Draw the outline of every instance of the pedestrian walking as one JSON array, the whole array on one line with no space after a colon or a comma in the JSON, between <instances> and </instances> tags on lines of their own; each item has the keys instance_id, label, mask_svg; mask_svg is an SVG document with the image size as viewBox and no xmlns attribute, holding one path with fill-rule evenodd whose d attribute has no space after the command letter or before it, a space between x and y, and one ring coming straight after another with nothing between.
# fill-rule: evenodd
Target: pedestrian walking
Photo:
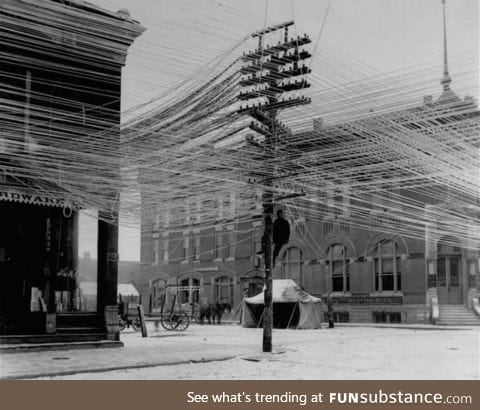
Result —
<instances>
[{"instance_id":1,"label":"pedestrian walking","mask_svg":"<svg viewBox=\"0 0 480 410\"><path fill-rule=\"evenodd\" d=\"M215 303L211 303L209 306L211 318L211 323L209 320L209 323L215 324L216 319L218 315L217 305Z\"/></svg>"},{"instance_id":2,"label":"pedestrian walking","mask_svg":"<svg viewBox=\"0 0 480 410\"><path fill-rule=\"evenodd\" d=\"M208 300L204 300L200 307L200 311L199 320L200 324L204 324L205 317L207 319L209 324L211 323L211 316L210 305L208 302Z\"/></svg>"},{"instance_id":3,"label":"pedestrian walking","mask_svg":"<svg viewBox=\"0 0 480 410\"><path fill-rule=\"evenodd\" d=\"M333 305L333 300L330 294L327 297L327 302L326 300L327 306L327 319L329 324L329 328L334 328L334 324Z\"/></svg>"},{"instance_id":4,"label":"pedestrian walking","mask_svg":"<svg viewBox=\"0 0 480 410\"><path fill-rule=\"evenodd\" d=\"M218 301L216 304L217 320L217 324L221 324L221 321L224 308L223 307Z\"/></svg>"}]
</instances>

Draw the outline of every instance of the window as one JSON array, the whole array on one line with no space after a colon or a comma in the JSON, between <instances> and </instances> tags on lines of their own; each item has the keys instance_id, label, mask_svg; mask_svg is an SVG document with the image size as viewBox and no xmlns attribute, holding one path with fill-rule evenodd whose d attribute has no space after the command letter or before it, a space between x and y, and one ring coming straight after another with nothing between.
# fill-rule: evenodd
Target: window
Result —
<instances>
[{"instance_id":1,"label":"window","mask_svg":"<svg viewBox=\"0 0 480 410\"><path fill-rule=\"evenodd\" d=\"M399 312L372 312L372 319L374 323L401 323L401 313Z\"/></svg>"},{"instance_id":2,"label":"window","mask_svg":"<svg viewBox=\"0 0 480 410\"><path fill-rule=\"evenodd\" d=\"M222 276L215 279L214 284L214 302L219 303L223 305L228 305L233 306L233 279L226 276Z\"/></svg>"},{"instance_id":3,"label":"window","mask_svg":"<svg viewBox=\"0 0 480 410\"><path fill-rule=\"evenodd\" d=\"M303 280L302 269L303 257L302 252L299 248L295 247L291 247L287 249L285 254L284 265L284 278L288 279L289 278L295 281L298 285L303 286Z\"/></svg>"},{"instance_id":4,"label":"window","mask_svg":"<svg viewBox=\"0 0 480 410\"><path fill-rule=\"evenodd\" d=\"M343 200L343 196L341 191L339 190L335 190L333 200L333 212L331 212L335 215L339 215L343 213L343 205L344 207Z\"/></svg>"},{"instance_id":5,"label":"window","mask_svg":"<svg viewBox=\"0 0 480 410\"><path fill-rule=\"evenodd\" d=\"M347 221L340 221L339 226L340 230L342 230L347 233L350 232L350 223Z\"/></svg>"},{"instance_id":6,"label":"window","mask_svg":"<svg viewBox=\"0 0 480 410\"><path fill-rule=\"evenodd\" d=\"M264 278L261 276L256 275L258 276L254 276L242 279L242 289L244 297L251 297L256 295L262 292L264 285Z\"/></svg>"},{"instance_id":7,"label":"window","mask_svg":"<svg viewBox=\"0 0 480 410\"><path fill-rule=\"evenodd\" d=\"M349 312L347 311L335 312L334 310L333 314L334 322L339 323L348 323L349 321Z\"/></svg>"},{"instance_id":8,"label":"window","mask_svg":"<svg viewBox=\"0 0 480 410\"><path fill-rule=\"evenodd\" d=\"M392 185L391 183L387 183L382 186L383 192L381 193L380 206L385 209L389 209L392 205Z\"/></svg>"},{"instance_id":9,"label":"window","mask_svg":"<svg viewBox=\"0 0 480 410\"><path fill-rule=\"evenodd\" d=\"M295 231L297 236L301 238L303 238L305 237L306 227L306 221L304 218L300 218L295 221L294 220L295 226Z\"/></svg>"},{"instance_id":10,"label":"window","mask_svg":"<svg viewBox=\"0 0 480 410\"><path fill-rule=\"evenodd\" d=\"M196 234L195 232L192 241L192 254L193 258L195 261L199 261L200 259L200 234L197 232Z\"/></svg>"},{"instance_id":11,"label":"window","mask_svg":"<svg viewBox=\"0 0 480 410\"><path fill-rule=\"evenodd\" d=\"M157 239L153 239L152 244L152 263L157 264L159 263L159 240Z\"/></svg>"},{"instance_id":12,"label":"window","mask_svg":"<svg viewBox=\"0 0 480 410\"><path fill-rule=\"evenodd\" d=\"M254 224L252 232L252 254L254 255L261 251L261 244L262 230L262 226L255 226Z\"/></svg>"},{"instance_id":13,"label":"window","mask_svg":"<svg viewBox=\"0 0 480 410\"><path fill-rule=\"evenodd\" d=\"M181 287L179 293L179 303L199 303L199 293L200 281L197 279L191 277L184 279L180 282Z\"/></svg>"},{"instance_id":14,"label":"window","mask_svg":"<svg viewBox=\"0 0 480 410\"><path fill-rule=\"evenodd\" d=\"M188 260L189 256L190 236L187 230L183 234L182 242L181 255L181 260L185 261Z\"/></svg>"},{"instance_id":15,"label":"window","mask_svg":"<svg viewBox=\"0 0 480 410\"><path fill-rule=\"evenodd\" d=\"M328 252L328 262L331 269L331 290L334 292L350 292L350 278L348 261L345 259L346 255L346 249L344 245L338 244L334 244L329 247Z\"/></svg>"},{"instance_id":16,"label":"window","mask_svg":"<svg viewBox=\"0 0 480 410\"><path fill-rule=\"evenodd\" d=\"M235 248L235 235L234 226L230 224L227 228L225 238L226 236L226 241L225 248L226 258L234 258Z\"/></svg>"},{"instance_id":17,"label":"window","mask_svg":"<svg viewBox=\"0 0 480 410\"><path fill-rule=\"evenodd\" d=\"M169 244L168 233L166 234L164 234L163 239L163 263L166 264L168 263L169 259Z\"/></svg>"},{"instance_id":18,"label":"window","mask_svg":"<svg viewBox=\"0 0 480 410\"><path fill-rule=\"evenodd\" d=\"M157 207L155 211L154 218L153 229L154 231L158 231L160 226L160 211L158 207Z\"/></svg>"},{"instance_id":19,"label":"window","mask_svg":"<svg viewBox=\"0 0 480 410\"><path fill-rule=\"evenodd\" d=\"M386 291L401 291L400 255L398 253L397 244L391 240L379 242L376 248L376 254L374 259L375 271L375 291L379 292Z\"/></svg>"},{"instance_id":20,"label":"window","mask_svg":"<svg viewBox=\"0 0 480 410\"><path fill-rule=\"evenodd\" d=\"M333 229L333 222L329 221L325 221L324 223L323 221L323 235L325 236L329 234Z\"/></svg>"},{"instance_id":21,"label":"window","mask_svg":"<svg viewBox=\"0 0 480 410\"><path fill-rule=\"evenodd\" d=\"M168 228L170 225L170 221L171 217L169 212L166 212L164 215L163 222L163 226L164 228Z\"/></svg>"},{"instance_id":22,"label":"window","mask_svg":"<svg viewBox=\"0 0 480 410\"><path fill-rule=\"evenodd\" d=\"M214 235L215 235L214 241L215 239L214 258L216 259L220 259L222 258L223 238L223 230L221 226L216 226L215 231Z\"/></svg>"},{"instance_id":23,"label":"window","mask_svg":"<svg viewBox=\"0 0 480 410\"><path fill-rule=\"evenodd\" d=\"M218 219L220 221L222 221L224 218L224 198L222 197L218 198L217 201Z\"/></svg>"},{"instance_id":24,"label":"window","mask_svg":"<svg viewBox=\"0 0 480 410\"><path fill-rule=\"evenodd\" d=\"M194 223L199 224L201 221L202 203L203 202L199 199L197 199L195 203L195 214L193 219L194 221Z\"/></svg>"}]
</instances>

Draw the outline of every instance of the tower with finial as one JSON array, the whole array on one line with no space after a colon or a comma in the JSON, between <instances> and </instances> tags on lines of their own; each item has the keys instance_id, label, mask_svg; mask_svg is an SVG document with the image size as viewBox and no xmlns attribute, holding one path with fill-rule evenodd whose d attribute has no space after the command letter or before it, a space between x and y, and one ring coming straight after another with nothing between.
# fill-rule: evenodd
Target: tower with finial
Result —
<instances>
[{"instance_id":1,"label":"tower with finial","mask_svg":"<svg viewBox=\"0 0 480 410\"><path fill-rule=\"evenodd\" d=\"M446 0L442 0L443 10L443 52L444 56L443 61L443 75L440 83L443 87L443 91L441 95L438 100L439 103L450 103L460 101L460 98L451 90L450 85L452 80L449 74L448 64L447 43L447 36L446 13Z\"/></svg>"}]
</instances>

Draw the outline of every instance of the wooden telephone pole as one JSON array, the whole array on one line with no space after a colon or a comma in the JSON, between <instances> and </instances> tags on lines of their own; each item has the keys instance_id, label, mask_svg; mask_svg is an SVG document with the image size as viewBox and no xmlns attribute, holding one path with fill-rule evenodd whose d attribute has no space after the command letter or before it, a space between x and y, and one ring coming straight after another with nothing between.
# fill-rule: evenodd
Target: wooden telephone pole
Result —
<instances>
[{"instance_id":1,"label":"wooden telephone pole","mask_svg":"<svg viewBox=\"0 0 480 410\"><path fill-rule=\"evenodd\" d=\"M242 57L244 64L241 70L243 77L239 84L245 88L239 95L239 99L246 102L246 106L241 106L239 112L249 114L253 119L249 128L265 137L263 145L265 156L261 172L255 176L264 189L262 200L263 204L263 221L264 233L262 242L265 264L265 279L263 326L263 352L272 352L273 303L272 296L272 244L274 203L273 190L275 152L279 143L286 140L291 131L276 119L280 110L296 106L310 103L311 99L300 96L285 98L283 94L290 91L301 90L310 86L305 79L297 79L311 71L302 61L311 57L311 53L301 48L311 42L310 38L306 35L288 39L288 29L295 22L289 21L265 29L252 34L253 39L258 37L258 48ZM283 29L283 41L273 46L264 45L265 36Z\"/></svg>"}]
</instances>

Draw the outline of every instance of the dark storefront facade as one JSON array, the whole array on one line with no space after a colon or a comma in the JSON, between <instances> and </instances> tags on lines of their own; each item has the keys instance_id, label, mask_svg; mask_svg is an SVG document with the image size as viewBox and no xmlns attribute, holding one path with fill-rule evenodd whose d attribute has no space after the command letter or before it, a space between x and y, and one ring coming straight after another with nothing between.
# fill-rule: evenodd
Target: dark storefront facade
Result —
<instances>
[{"instance_id":1,"label":"dark storefront facade","mask_svg":"<svg viewBox=\"0 0 480 410\"><path fill-rule=\"evenodd\" d=\"M113 13L81 1L62 2L53 0L26 1L6 0L0 4L0 58L2 62L0 73L0 167L0 343L113 339L118 339L118 330L115 326L117 294L118 246L118 192L119 168L112 165L106 173L86 161L93 144L107 144L113 159L119 152L121 73L128 48L135 38L142 33L143 28L125 13ZM97 312L87 312L83 309L78 274L78 217L81 209L96 209L98 222ZM110 190L96 184L100 177L110 181ZM110 35L110 40L106 43L104 35ZM94 140L101 135L101 142Z\"/></svg>"}]
</instances>

